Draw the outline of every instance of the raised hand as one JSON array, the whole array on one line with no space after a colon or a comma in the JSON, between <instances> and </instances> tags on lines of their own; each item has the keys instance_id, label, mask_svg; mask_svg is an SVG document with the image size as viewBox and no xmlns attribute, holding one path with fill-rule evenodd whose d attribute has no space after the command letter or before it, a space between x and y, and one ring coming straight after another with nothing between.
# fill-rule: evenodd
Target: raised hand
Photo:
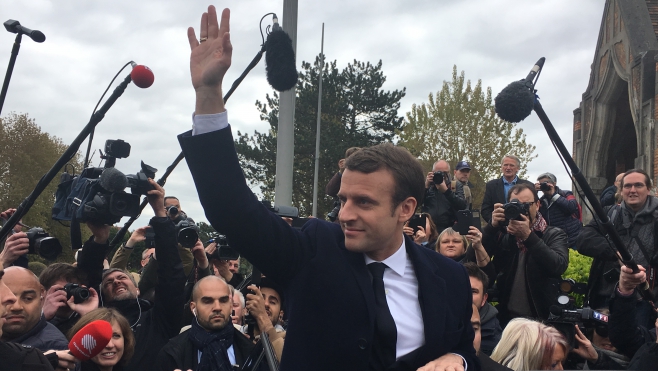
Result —
<instances>
[{"instance_id":1,"label":"raised hand","mask_svg":"<svg viewBox=\"0 0 658 371\"><path fill-rule=\"evenodd\" d=\"M225 74L231 65L232 47L230 40L230 9L223 9L221 16L221 21L218 25L216 10L214 6L208 6L208 12L202 15L198 41L193 27L188 28L188 38L191 49L190 68L193 87L197 93L196 114L209 114L223 112L224 108L221 90L221 85Z\"/></svg>"}]
</instances>

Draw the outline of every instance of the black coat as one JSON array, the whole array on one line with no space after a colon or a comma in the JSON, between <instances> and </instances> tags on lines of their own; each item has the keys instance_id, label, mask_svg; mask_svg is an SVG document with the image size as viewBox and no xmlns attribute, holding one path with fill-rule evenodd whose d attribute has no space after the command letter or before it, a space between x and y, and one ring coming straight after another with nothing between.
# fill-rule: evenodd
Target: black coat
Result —
<instances>
[{"instance_id":1,"label":"black coat","mask_svg":"<svg viewBox=\"0 0 658 371\"><path fill-rule=\"evenodd\" d=\"M449 188L445 193L442 193L433 185L425 190L424 198L421 209L424 212L429 213L436 227L438 233L441 233L445 229L453 226L456 220L456 211L467 209L468 205L464 199L460 198Z\"/></svg>"},{"instance_id":2,"label":"black coat","mask_svg":"<svg viewBox=\"0 0 658 371\"><path fill-rule=\"evenodd\" d=\"M188 329L172 339L163 347L155 360L155 367L148 370L154 370L171 371L175 369L188 370L196 370L198 365L198 349L188 340L189 330ZM254 347L253 343L239 331L235 330L233 337L233 345L236 362L242 368L244 362ZM265 360L260 364L265 366ZM227 325L232 326L231 322Z\"/></svg>"},{"instance_id":3,"label":"black coat","mask_svg":"<svg viewBox=\"0 0 658 371\"><path fill-rule=\"evenodd\" d=\"M4 341L0 341L0 370L23 371L52 371L53 367L41 351L33 347Z\"/></svg>"},{"instance_id":4,"label":"black coat","mask_svg":"<svg viewBox=\"0 0 658 371\"><path fill-rule=\"evenodd\" d=\"M185 278L182 263L176 245L175 227L172 221L166 217L161 218L155 217L149 221L155 232L156 254L158 262L158 282L155 289L155 299L153 303L140 299L130 299L101 303L106 307L113 307L126 317L133 330L135 337L135 352L125 370L149 370L159 351L171 337L176 336L180 331L183 315ZM78 264L80 268L96 276L99 283L103 260L110 245L97 245L91 240L86 243L78 257Z\"/></svg>"},{"instance_id":5,"label":"black coat","mask_svg":"<svg viewBox=\"0 0 658 371\"><path fill-rule=\"evenodd\" d=\"M485 192L481 208L481 215L485 222L491 223L492 214L494 208L494 204L499 203L504 204L508 202L507 197L504 191L504 187L503 178L501 177L489 181L486 184ZM519 178L516 184L522 184L526 183L532 185L532 182Z\"/></svg>"},{"instance_id":6,"label":"black coat","mask_svg":"<svg viewBox=\"0 0 658 371\"><path fill-rule=\"evenodd\" d=\"M375 329L375 300L370 277L363 254L348 251L345 247L343 233L338 225L314 218L305 224L301 231L290 227L284 220L272 213L259 201L246 184L234 147L233 138L229 128L195 136L190 132L178 136L207 217L215 229L225 231L232 246L269 277L282 286L286 299L286 313L289 318L285 345L281 361L281 370L364 370L368 368ZM462 266L428 249L415 244L410 238L405 237L407 253L413 264L419 285L419 300L424 323L425 344L397 362L393 370L415 370L449 352L458 353L466 359L469 371L478 370L479 364L472 345L474 334L470 323L472 298L468 276Z\"/></svg>"},{"instance_id":7,"label":"black coat","mask_svg":"<svg viewBox=\"0 0 658 371\"><path fill-rule=\"evenodd\" d=\"M540 319L547 319L549 314L549 308L557 302L558 290L557 285L569 262L568 239L566 233L561 229L549 225L541 236L538 232L531 232L530 237L524 242L527 249L527 258L525 267L526 287L531 308ZM506 325L511 318L507 309L508 303L514 299L511 291L517 268L519 256L519 250L515 237L503 231L503 229L488 225L484 228L483 239L483 244L491 257L496 263L496 269L499 273L496 284L499 294L498 317L502 324Z\"/></svg>"}]
</instances>

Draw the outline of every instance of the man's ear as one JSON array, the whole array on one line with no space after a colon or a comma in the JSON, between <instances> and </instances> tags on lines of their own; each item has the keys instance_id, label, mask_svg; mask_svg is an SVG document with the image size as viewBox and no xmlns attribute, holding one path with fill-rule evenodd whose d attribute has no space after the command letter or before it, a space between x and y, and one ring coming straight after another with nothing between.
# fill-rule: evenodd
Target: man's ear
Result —
<instances>
[{"instance_id":1,"label":"man's ear","mask_svg":"<svg viewBox=\"0 0 658 371\"><path fill-rule=\"evenodd\" d=\"M400 210L399 221L403 223L407 221L412 217L416 210L417 202L414 197L409 197L402 202L397 206Z\"/></svg>"},{"instance_id":2,"label":"man's ear","mask_svg":"<svg viewBox=\"0 0 658 371\"><path fill-rule=\"evenodd\" d=\"M196 303L194 301L190 301L190 306L189 306L191 311L196 318Z\"/></svg>"}]
</instances>

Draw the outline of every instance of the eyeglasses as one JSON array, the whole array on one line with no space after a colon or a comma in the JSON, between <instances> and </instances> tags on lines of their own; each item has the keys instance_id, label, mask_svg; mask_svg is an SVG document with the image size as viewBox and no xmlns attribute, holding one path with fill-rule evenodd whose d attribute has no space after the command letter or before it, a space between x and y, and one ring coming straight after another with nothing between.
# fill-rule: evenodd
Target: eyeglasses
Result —
<instances>
[{"instance_id":1,"label":"eyeglasses","mask_svg":"<svg viewBox=\"0 0 658 371\"><path fill-rule=\"evenodd\" d=\"M645 184L643 183L637 182L639 183L628 183L623 185L623 188L629 190L634 187L639 190L645 187Z\"/></svg>"}]
</instances>

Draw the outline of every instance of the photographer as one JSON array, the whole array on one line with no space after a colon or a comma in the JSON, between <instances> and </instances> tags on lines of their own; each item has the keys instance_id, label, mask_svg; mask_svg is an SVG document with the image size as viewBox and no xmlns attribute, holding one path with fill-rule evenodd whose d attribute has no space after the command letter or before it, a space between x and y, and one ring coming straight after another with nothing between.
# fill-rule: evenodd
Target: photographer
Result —
<instances>
[{"instance_id":1,"label":"photographer","mask_svg":"<svg viewBox=\"0 0 658 371\"><path fill-rule=\"evenodd\" d=\"M499 273L496 286L499 291L499 319L503 325L517 317L544 319L548 318L549 308L556 300L557 294L552 281L561 278L569 263L568 242L566 234L559 228L548 226L539 211L540 201L533 185L525 183L512 186L507 197L513 201L505 205L495 203L491 223L484 228L483 244L491 257L496 263L496 268Z\"/></svg>"},{"instance_id":2,"label":"photographer","mask_svg":"<svg viewBox=\"0 0 658 371\"><path fill-rule=\"evenodd\" d=\"M467 209L466 201L457 197L455 193L451 190L450 169L450 165L444 160L439 160L433 164L433 171L428 173L425 182L425 193L421 211L430 214L436 226L439 233L446 228L453 226L456 219L456 211Z\"/></svg>"},{"instance_id":3,"label":"photographer","mask_svg":"<svg viewBox=\"0 0 658 371\"><path fill-rule=\"evenodd\" d=\"M8 267L14 265L28 268L28 260L26 256L29 250L29 240L27 234L21 231L21 227L20 223L13 227L13 233L5 240L3 249L0 253L0 263L1 267ZM8 209L0 214L0 219L6 220L10 218L17 209Z\"/></svg>"},{"instance_id":4,"label":"photographer","mask_svg":"<svg viewBox=\"0 0 658 371\"><path fill-rule=\"evenodd\" d=\"M39 281L46 291L46 294L42 311L45 319L58 328L64 335L76 323L81 316L97 308L99 300L97 291L92 288L87 288L84 273L77 268L67 263L53 263L46 268L39 277Z\"/></svg>"},{"instance_id":5,"label":"photographer","mask_svg":"<svg viewBox=\"0 0 658 371\"><path fill-rule=\"evenodd\" d=\"M250 323L243 327L244 333L253 333L255 342L262 332L266 332L273 347L278 360L280 360L284 345L286 332L278 323L280 318L283 314L283 293L282 289L267 277L262 277L260 284L260 288L254 285L247 286L252 293L246 294L246 309L255 321L253 329L249 329Z\"/></svg>"},{"instance_id":6,"label":"photographer","mask_svg":"<svg viewBox=\"0 0 658 371\"><path fill-rule=\"evenodd\" d=\"M520 159L516 156L512 154L507 154L502 158L501 165L501 171L503 175L499 178L491 180L486 183L485 192L481 208L481 214L484 221L490 224L493 210L496 203L503 204L509 201L508 194L511 187L517 184L533 184L525 179L520 179L517 175L520 168Z\"/></svg>"},{"instance_id":7,"label":"photographer","mask_svg":"<svg viewBox=\"0 0 658 371\"><path fill-rule=\"evenodd\" d=\"M135 370L146 370L151 368L152 363L159 351L169 339L179 333L182 321L184 298L183 290L185 281L181 259L177 251L175 229L173 222L167 216L164 206L164 189L151 179L148 180L153 189L148 192L148 200L156 215L149 221L155 233L155 247L158 260L157 274L158 282L155 288L155 298L153 303L139 298L140 291L128 272L115 268L102 272L102 261L108 250L109 225L99 226L88 223L94 235L85 244L78 257L78 266L87 273L91 285L95 278L102 282L101 297L102 306L116 309L129 321L136 339L135 354L125 368Z\"/></svg>"},{"instance_id":8,"label":"photographer","mask_svg":"<svg viewBox=\"0 0 658 371\"><path fill-rule=\"evenodd\" d=\"M658 198L650 194L652 184L651 179L645 171L640 169L631 169L624 173L621 180L622 201L620 205L614 205L607 209L607 214L618 233L622 241L637 263L654 272L658 269L658 263L656 259L656 215L658 215ZM619 274L619 264L617 255L608 245L607 234L596 217L591 222L583 228L582 232L577 239L577 248L579 253L594 258L590 271L588 283L588 300L591 307L608 307L607 303L614 290ZM637 302L640 308L637 317L645 327L652 326L654 321L650 317L652 310L651 306L646 302ZM654 294L658 293L658 287L651 286Z\"/></svg>"},{"instance_id":9,"label":"photographer","mask_svg":"<svg viewBox=\"0 0 658 371\"><path fill-rule=\"evenodd\" d=\"M473 184L469 181L471 172L471 168L469 163L465 161L460 161L456 166L453 174L454 178L452 182L452 189L458 198L463 199L466 203L469 210L472 210L472 206L473 198L472 194Z\"/></svg>"},{"instance_id":10,"label":"photographer","mask_svg":"<svg viewBox=\"0 0 658 371\"><path fill-rule=\"evenodd\" d=\"M110 268L117 268L127 270L128 263L130 256L132 253L135 245L140 242L147 240L147 233L152 234L152 228L145 226L136 229L131 234L128 240L120 245L117 249L110 263ZM141 279L141 274L143 270L155 253L155 248L147 246L145 250L142 253L142 258L140 263L141 267L137 273L131 273L136 282L139 283Z\"/></svg>"},{"instance_id":11,"label":"photographer","mask_svg":"<svg viewBox=\"0 0 658 371\"><path fill-rule=\"evenodd\" d=\"M578 202L572 192L563 190L556 186L556 177L551 173L544 173L538 177L535 186L536 190L542 192L540 212L549 225L560 228L566 232L569 240L569 247L575 249L576 244L576 240L582 229L581 212Z\"/></svg>"}]
</instances>

